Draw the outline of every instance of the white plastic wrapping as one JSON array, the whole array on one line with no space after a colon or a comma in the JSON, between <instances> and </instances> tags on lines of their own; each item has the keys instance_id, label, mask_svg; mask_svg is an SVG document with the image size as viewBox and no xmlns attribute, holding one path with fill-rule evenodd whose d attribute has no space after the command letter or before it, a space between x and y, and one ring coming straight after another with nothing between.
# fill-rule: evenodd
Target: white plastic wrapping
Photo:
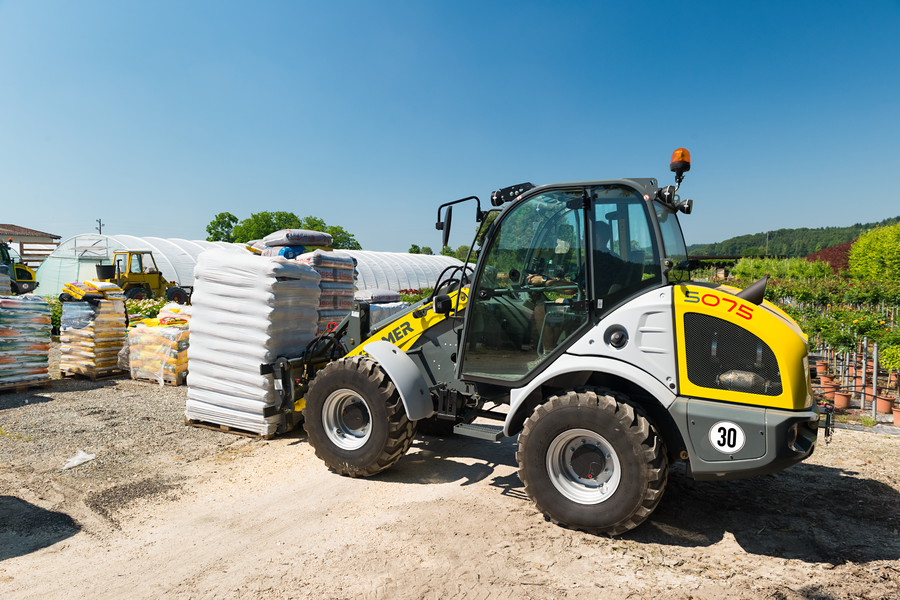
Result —
<instances>
[{"instance_id":1,"label":"white plastic wrapping","mask_svg":"<svg viewBox=\"0 0 900 600\"><path fill-rule=\"evenodd\" d=\"M99 300L95 306L86 302L67 302L62 305L61 333L60 338L61 346L60 371L88 375L94 375L110 371L118 368L118 355L126 341L126 326L124 300Z\"/></svg>"},{"instance_id":2,"label":"white plastic wrapping","mask_svg":"<svg viewBox=\"0 0 900 600\"><path fill-rule=\"evenodd\" d=\"M278 246L308 246L327 247L332 244L332 235L322 232L298 229L286 229L275 232L264 237L262 241L267 247Z\"/></svg>"},{"instance_id":3,"label":"white plastic wrapping","mask_svg":"<svg viewBox=\"0 0 900 600\"><path fill-rule=\"evenodd\" d=\"M22 385L49 379L48 361L51 323L49 304L41 297L29 295L21 296L0 296L0 389L14 385Z\"/></svg>"},{"instance_id":4,"label":"white plastic wrapping","mask_svg":"<svg viewBox=\"0 0 900 600\"><path fill-rule=\"evenodd\" d=\"M186 375L188 364L189 331L187 326L170 326L150 327L138 326L130 330L128 336L128 365L132 378L153 380L163 386L167 382L174 383Z\"/></svg>"},{"instance_id":5,"label":"white plastic wrapping","mask_svg":"<svg viewBox=\"0 0 900 600\"><path fill-rule=\"evenodd\" d=\"M280 257L264 257L241 253L224 252L214 249L201 253L194 273L195 285L191 306L188 384L187 418L241 429L264 435L273 434L281 421L279 415L264 417L265 409L276 402L273 377L259 374L260 364L272 362L279 356L296 356L313 340L317 330L317 307L320 301L319 276L308 266Z\"/></svg>"},{"instance_id":6,"label":"white plastic wrapping","mask_svg":"<svg viewBox=\"0 0 900 600\"><path fill-rule=\"evenodd\" d=\"M411 303L399 301L401 302L393 302L377 304L370 304L370 323L374 325L380 322L388 319L412 306Z\"/></svg>"}]
</instances>

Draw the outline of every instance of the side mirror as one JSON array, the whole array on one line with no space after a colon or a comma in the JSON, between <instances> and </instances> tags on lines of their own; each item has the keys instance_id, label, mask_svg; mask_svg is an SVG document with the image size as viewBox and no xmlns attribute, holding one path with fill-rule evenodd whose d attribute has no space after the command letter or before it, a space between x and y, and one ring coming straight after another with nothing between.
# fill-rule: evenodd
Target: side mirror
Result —
<instances>
[{"instance_id":1,"label":"side mirror","mask_svg":"<svg viewBox=\"0 0 900 600\"><path fill-rule=\"evenodd\" d=\"M438 295L433 298L433 302L432 305L434 314L445 314L449 313L452 307L452 303L451 298L447 295Z\"/></svg>"},{"instance_id":2,"label":"side mirror","mask_svg":"<svg viewBox=\"0 0 900 600\"><path fill-rule=\"evenodd\" d=\"M447 247L448 245L451 226L452 218L452 206L448 206L443 221L437 224L437 229L442 230L442 248Z\"/></svg>"}]
</instances>

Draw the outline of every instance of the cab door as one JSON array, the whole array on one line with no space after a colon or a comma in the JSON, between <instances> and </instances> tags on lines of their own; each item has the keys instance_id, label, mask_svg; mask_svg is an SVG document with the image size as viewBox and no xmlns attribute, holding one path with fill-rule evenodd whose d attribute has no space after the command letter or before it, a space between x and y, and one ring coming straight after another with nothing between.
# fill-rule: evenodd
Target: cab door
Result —
<instances>
[{"instance_id":1,"label":"cab door","mask_svg":"<svg viewBox=\"0 0 900 600\"><path fill-rule=\"evenodd\" d=\"M588 284L585 239L585 189L576 188L541 192L509 208L500 215L484 247L467 309L466 327L463 335L458 375L465 381L506 382L519 381L539 369L542 363L561 353L568 340L589 322L586 292Z\"/></svg>"}]
</instances>

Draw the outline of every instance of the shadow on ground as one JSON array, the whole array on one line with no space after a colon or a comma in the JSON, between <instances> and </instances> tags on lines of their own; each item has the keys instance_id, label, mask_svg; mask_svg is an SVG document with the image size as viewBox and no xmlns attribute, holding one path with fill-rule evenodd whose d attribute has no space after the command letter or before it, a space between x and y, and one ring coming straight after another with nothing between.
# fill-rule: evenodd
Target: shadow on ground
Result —
<instances>
[{"instance_id":1,"label":"shadow on ground","mask_svg":"<svg viewBox=\"0 0 900 600\"><path fill-rule=\"evenodd\" d=\"M68 538L79 532L81 528L72 518L65 514L46 510L15 497L3 495L0 498L0 561L34 552Z\"/></svg>"},{"instance_id":2,"label":"shadow on ground","mask_svg":"<svg viewBox=\"0 0 900 600\"><path fill-rule=\"evenodd\" d=\"M635 541L694 547L712 545L722 540L726 532L730 532L745 551L753 554L835 564L900 559L900 495L892 488L878 481L856 477L854 472L814 465L804 465L771 475L736 481L707 482L695 481L686 477L682 465L671 469L666 493L657 510L645 524L624 537Z\"/></svg>"},{"instance_id":3,"label":"shadow on ground","mask_svg":"<svg viewBox=\"0 0 900 600\"><path fill-rule=\"evenodd\" d=\"M687 478L683 463L671 468L666 493L654 514L641 526L623 537L637 542L694 547L711 546L723 540L729 532L745 552L766 556L836 564L900 559L900 495L892 488L878 481L859 477L856 472L815 465L802 465L774 474L744 480L703 482ZM523 486L516 473L495 473L499 466L516 468L516 442L508 438L496 443L457 437L418 436L412 447L418 451L407 455L377 478L400 483L425 484L458 482L462 487L487 479L507 496L527 501Z\"/></svg>"}]
</instances>

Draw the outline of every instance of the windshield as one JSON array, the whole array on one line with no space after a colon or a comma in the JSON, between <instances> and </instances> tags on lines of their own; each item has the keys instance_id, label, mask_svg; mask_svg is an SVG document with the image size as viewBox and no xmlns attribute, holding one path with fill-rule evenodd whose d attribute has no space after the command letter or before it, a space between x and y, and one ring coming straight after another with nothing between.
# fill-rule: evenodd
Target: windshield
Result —
<instances>
[{"instance_id":1,"label":"windshield","mask_svg":"<svg viewBox=\"0 0 900 600\"><path fill-rule=\"evenodd\" d=\"M665 257L671 259L676 266L681 265L686 267L687 253L681 228L674 209L666 206L658 202L654 202L654 206L663 241ZM669 281L682 281L689 279L689 271L677 268L670 271L668 275Z\"/></svg>"}]
</instances>

